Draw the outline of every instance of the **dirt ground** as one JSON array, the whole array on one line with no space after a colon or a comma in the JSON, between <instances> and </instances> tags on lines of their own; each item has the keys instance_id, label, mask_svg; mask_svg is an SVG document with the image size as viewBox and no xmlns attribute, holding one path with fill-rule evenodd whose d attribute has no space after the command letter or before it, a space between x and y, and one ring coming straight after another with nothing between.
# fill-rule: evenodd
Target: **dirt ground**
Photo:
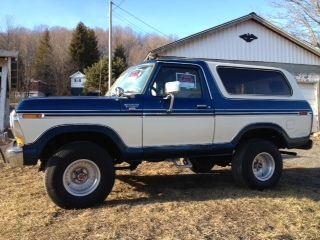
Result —
<instances>
[{"instance_id":1,"label":"dirt ground","mask_svg":"<svg viewBox=\"0 0 320 240\"><path fill-rule=\"evenodd\" d=\"M318 142L311 151L298 151L298 157L285 159L284 164L285 168L280 184L272 190L256 191L238 188L234 182L229 168L215 168L211 174L196 175L187 169L177 169L170 162L158 163L145 163L139 166L137 170L118 172L117 180L112 193L102 205L87 210L64 210L57 207L49 200L43 186L43 173L39 172L37 167L20 168L11 168L1 164L0 169L0 239L145 239L303 239L320 239L320 145Z\"/></svg>"}]
</instances>

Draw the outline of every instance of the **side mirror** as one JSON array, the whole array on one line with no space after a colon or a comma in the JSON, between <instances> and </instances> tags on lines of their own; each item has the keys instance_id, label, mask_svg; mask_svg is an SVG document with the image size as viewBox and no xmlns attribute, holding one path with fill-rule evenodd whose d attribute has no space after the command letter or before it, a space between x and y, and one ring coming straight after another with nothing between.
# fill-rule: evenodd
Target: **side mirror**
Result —
<instances>
[{"instance_id":1,"label":"side mirror","mask_svg":"<svg viewBox=\"0 0 320 240\"><path fill-rule=\"evenodd\" d=\"M180 91L180 82L178 81L174 81L172 82L167 82L165 85L165 92L168 96L168 94L172 94L176 93Z\"/></svg>"},{"instance_id":2,"label":"side mirror","mask_svg":"<svg viewBox=\"0 0 320 240\"><path fill-rule=\"evenodd\" d=\"M119 97L123 95L124 94L124 90L120 87L116 87L115 92L117 97Z\"/></svg>"},{"instance_id":3,"label":"side mirror","mask_svg":"<svg viewBox=\"0 0 320 240\"><path fill-rule=\"evenodd\" d=\"M178 81L175 81L171 82L167 82L165 85L165 89L166 97L163 98L166 100L170 99L170 103L169 108L167 111L167 112L171 112L173 108L174 98L174 93L176 93L180 91L180 82Z\"/></svg>"}]
</instances>

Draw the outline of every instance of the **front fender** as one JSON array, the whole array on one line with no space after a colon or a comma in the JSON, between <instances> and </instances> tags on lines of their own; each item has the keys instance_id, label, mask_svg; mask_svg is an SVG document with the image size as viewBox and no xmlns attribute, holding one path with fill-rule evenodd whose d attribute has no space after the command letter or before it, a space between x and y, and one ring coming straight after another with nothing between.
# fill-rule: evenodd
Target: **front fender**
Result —
<instances>
[{"instance_id":1,"label":"front fender","mask_svg":"<svg viewBox=\"0 0 320 240\"><path fill-rule=\"evenodd\" d=\"M59 125L49 129L45 132L32 143L27 145L23 146L23 151L24 165L35 165L40 157L43 150L51 140L59 136L66 134L89 133L87 134L97 133L102 134L106 137L112 140L119 148L120 152L125 153L127 148L120 136L112 129L106 126L100 125L93 125L87 124L89 125Z\"/></svg>"}]
</instances>

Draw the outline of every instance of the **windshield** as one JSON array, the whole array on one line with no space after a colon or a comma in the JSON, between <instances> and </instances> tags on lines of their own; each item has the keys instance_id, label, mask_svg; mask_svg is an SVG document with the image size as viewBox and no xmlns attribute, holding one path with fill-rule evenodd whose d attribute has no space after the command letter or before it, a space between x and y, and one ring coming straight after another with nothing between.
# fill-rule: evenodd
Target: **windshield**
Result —
<instances>
[{"instance_id":1,"label":"windshield","mask_svg":"<svg viewBox=\"0 0 320 240\"><path fill-rule=\"evenodd\" d=\"M116 88L119 87L123 89L124 90L124 94L141 94L152 72L154 65L155 64L143 64L145 65L140 65L132 67L123 72L115 82L107 93L108 96L116 95Z\"/></svg>"}]
</instances>

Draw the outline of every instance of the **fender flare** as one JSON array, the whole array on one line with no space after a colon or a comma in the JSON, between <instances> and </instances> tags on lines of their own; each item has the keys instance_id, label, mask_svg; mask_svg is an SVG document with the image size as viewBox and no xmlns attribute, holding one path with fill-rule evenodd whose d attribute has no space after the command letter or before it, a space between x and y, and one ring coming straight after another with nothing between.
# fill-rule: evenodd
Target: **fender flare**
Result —
<instances>
[{"instance_id":1,"label":"fender flare","mask_svg":"<svg viewBox=\"0 0 320 240\"><path fill-rule=\"evenodd\" d=\"M251 131L258 130L266 130L271 129L278 133L284 140L286 145L287 146L288 146L291 140L291 139L287 134L283 128L276 124L270 123L256 123L248 125L241 129L241 131L234 137L232 141L231 141L234 146L237 146L241 140L244 135Z\"/></svg>"},{"instance_id":2,"label":"fender flare","mask_svg":"<svg viewBox=\"0 0 320 240\"><path fill-rule=\"evenodd\" d=\"M50 140L60 135L66 134L79 133L97 133L102 134L113 141L119 148L121 153L124 154L128 148L125 144L121 138L116 132L116 131L109 127L103 125L81 124L69 124L65 125L58 125L51 128L46 131L36 139L33 143L23 146L24 164L27 165L35 165L40 157L43 150Z\"/></svg>"}]
</instances>

